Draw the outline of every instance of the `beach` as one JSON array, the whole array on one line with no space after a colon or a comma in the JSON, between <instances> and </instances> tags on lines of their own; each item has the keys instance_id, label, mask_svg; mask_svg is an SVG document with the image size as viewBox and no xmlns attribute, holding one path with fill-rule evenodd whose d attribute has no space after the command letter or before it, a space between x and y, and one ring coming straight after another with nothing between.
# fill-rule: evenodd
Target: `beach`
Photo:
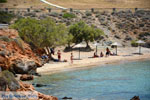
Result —
<instances>
[{"instance_id":1,"label":"beach","mask_svg":"<svg viewBox=\"0 0 150 100\"><path fill-rule=\"evenodd\" d=\"M37 69L37 72L44 75L45 74L52 74L60 72L74 70L78 70L88 68L99 66L102 66L108 64L112 64L125 62L130 61L146 60L150 59L150 49L146 48L142 48L142 55L139 55L137 54L139 49L137 48L139 47L128 47L124 48L118 48L118 54L117 56L113 56L105 57L105 56L101 58L100 57L96 58L90 58L92 57L95 50L90 52L80 52L81 60L74 60L72 65L70 59L70 53L72 52L62 52L62 60L67 60L67 62L51 62L44 64L45 65ZM74 58L78 58L79 52L77 51L72 51L74 56ZM105 48L99 48L97 54L99 55L101 51L104 53L105 53ZM111 52L115 52L115 49L111 49L110 48ZM56 54L52 57L57 58L57 54Z\"/></svg>"}]
</instances>

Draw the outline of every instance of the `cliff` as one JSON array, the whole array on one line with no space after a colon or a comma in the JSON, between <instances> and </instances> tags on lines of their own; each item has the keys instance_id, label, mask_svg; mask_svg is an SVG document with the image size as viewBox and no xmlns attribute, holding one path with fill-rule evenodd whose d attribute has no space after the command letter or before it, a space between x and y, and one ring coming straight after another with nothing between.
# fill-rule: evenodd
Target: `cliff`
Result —
<instances>
[{"instance_id":1,"label":"cliff","mask_svg":"<svg viewBox=\"0 0 150 100\"><path fill-rule=\"evenodd\" d=\"M18 35L18 32L16 30L10 29L1 29L0 32L0 60L1 58L0 63L1 68L2 66L2 70L3 70L7 69L13 72L14 73L21 73L19 74L29 73L33 74L36 73L36 68L41 66L40 61L39 59L31 49L29 45L23 41L22 41Z\"/></svg>"}]
</instances>

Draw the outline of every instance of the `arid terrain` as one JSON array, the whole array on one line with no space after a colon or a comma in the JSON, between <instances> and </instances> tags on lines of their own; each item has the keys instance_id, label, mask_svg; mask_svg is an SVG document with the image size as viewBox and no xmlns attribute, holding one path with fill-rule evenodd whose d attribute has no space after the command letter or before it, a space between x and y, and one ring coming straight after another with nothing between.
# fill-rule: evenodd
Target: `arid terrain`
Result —
<instances>
[{"instance_id":1,"label":"arid terrain","mask_svg":"<svg viewBox=\"0 0 150 100\"><path fill-rule=\"evenodd\" d=\"M58 5L68 8L81 9L98 8L150 8L150 0L47 0L48 2ZM1 5L0 7L17 8L28 8L32 6L32 7L41 8L48 7L52 7L48 5L43 3L39 0L8 0L8 2L4 4L0 4Z\"/></svg>"}]
</instances>

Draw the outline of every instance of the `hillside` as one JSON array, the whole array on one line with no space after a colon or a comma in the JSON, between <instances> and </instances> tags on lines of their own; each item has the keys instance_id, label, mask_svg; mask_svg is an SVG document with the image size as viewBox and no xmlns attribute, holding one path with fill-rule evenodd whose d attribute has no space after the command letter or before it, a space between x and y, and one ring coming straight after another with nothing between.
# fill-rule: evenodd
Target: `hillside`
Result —
<instances>
[{"instance_id":1,"label":"hillside","mask_svg":"<svg viewBox=\"0 0 150 100\"><path fill-rule=\"evenodd\" d=\"M47 1L52 3L55 4L68 8L81 9L98 8L150 8L150 0L47 0ZM8 0L8 2L4 4L0 4L1 7L16 8L27 8L32 6L33 7L37 8L50 7L49 5L43 3L39 0Z\"/></svg>"}]
</instances>

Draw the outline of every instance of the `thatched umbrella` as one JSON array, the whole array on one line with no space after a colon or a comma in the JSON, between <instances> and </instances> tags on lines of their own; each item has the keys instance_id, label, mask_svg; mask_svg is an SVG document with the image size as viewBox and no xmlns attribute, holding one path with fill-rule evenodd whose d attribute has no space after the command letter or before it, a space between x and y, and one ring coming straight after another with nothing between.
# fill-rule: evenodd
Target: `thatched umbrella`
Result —
<instances>
[{"instance_id":1,"label":"thatched umbrella","mask_svg":"<svg viewBox=\"0 0 150 100\"><path fill-rule=\"evenodd\" d=\"M96 46L96 56L97 54L97 46L100 44L96 42L96 43L93 44Z\"/></svg>"},{"instance_id":2,"label":"thatched umbrella","mask_svg":"<svg viewBox=\"0 0 150 100\"><path fill-rule=\"evenodd\" d=\"M111 45L116 47L116 56L117 54L117 47L120 46L121 46L121 44L117 42L112 43Z\"/></svg>"},{"instance_id":3,"label":"thatched umbrella","mask_svg":"<svg viewBox=\"0 0 150 100\"><path fill-rule=\"evenodd\" d=\"M75 47L79 48L79 60L80 58L80 48L84 46L81 44L77 44Z\"/></svg>"},{"instance_id":4,"label":"thatched umbrella","mask_svg":"<svg viewBox=\"0 0 150 100\"><path fill-rule=\"evenodd\" d=\"M139 54L141 54L141 44L145 44L145 42L141 40L139 40L135 43L138 43L139 47Z\"/></svg>"}]
</instances>

